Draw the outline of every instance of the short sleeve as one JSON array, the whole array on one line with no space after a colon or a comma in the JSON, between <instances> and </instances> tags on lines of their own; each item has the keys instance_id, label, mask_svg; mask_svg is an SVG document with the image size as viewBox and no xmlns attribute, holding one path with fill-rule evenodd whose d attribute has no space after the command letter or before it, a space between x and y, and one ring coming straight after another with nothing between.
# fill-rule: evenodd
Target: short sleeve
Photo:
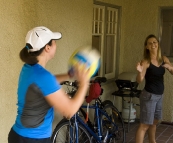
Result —
<instances>
[{"instance_id":1,"label":"short sleeve","mask_svg":"<svg viewBox=\"0 0 173 143\"><path fill-rule=\"evenodd\" d=\"M44 96L46 96L55 92L61 88L61 86L56 79L56 77L49 72L47 71L45 71L44 74L42 72L41 77L39 74L40 78L40 81L39 79L37 84L43 93Z\"/></svg>"}]
</instances>

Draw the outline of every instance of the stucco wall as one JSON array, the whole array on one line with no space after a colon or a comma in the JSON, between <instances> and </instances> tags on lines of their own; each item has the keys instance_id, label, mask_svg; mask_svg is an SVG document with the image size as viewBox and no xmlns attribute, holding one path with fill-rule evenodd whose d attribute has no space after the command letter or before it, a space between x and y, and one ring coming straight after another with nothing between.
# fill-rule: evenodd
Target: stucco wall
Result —
<instances>
[{"instance_id":1,"label":"stucco wall","mask_svg":"<svg viewBox=\"0 0 173 143\"><path fill-rule=\"evenodd\" d=\"M24 47L24 39L27 31L35 26L42 25L46 26L53 30L62 32L63 38L57 42L58 47L57 49L57 53L54 59L48 64L47 69L55 73L61 73L67 71L67 61L73 50L82 45L91 43L92 14L93 0L49 0L45 1L41 0L19 0L15 1L7 0L0 0L2 6L0 10L0 25L1 29L0 38L0 63L1 67L0 74L0 106L1 104L0 113L0 143L7 143L7 135L10 128L14 122L16 114L16 96L17 98L16 92L18 77L22 64L22 63L19 59L18 53ZM158 6L173 6L173 0L147 0L143 1L135 0L131 1L127 0L99 0L99 1L113 4L122 7L121 19L120 56L120 61L119 65L120 73L126 71L135 71L136 62L142 58L143 47L143 43L146 36L151 33L158 35ZM163 120L166 121L173 122L173 97L172 93L173 85L172 86L173 77L166 71L165 78L165 91L163 116ZM104 92L103 99L107 98L112 99L111 93L116 90L115 83L109 83L104 86ZM120 109L121 105L121 100L116 98L116 104ZM60 118L56 113L56 117Z\"/></svg>"}]
</instances>

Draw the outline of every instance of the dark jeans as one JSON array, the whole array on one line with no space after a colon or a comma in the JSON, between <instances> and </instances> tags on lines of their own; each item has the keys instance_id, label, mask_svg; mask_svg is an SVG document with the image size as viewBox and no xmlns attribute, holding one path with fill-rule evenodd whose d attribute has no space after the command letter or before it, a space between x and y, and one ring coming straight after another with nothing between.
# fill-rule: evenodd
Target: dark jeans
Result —
<instances>
[{"instance_id":1,"label":"dark jeans","mask_svg":"<svg viewBox=\"0 0 173 143\"><path fill-rule=\"evenodd\" d=\"M12 129L11 129L8 136L8 143L51 143L51 139L50 138L36 139L31 138L23 137L19 135Z\"/></svg>"}]
</instances>

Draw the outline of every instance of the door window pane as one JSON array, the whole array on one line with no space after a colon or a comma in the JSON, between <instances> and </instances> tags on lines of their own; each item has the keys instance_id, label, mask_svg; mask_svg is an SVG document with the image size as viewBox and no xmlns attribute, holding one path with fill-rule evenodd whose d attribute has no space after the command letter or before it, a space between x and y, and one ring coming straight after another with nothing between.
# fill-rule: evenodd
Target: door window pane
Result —
<instances>
[{"instance_id":1,"label":"door window pane","mask_svg":"<svg viewBox=\"0 0 173 143\"><path fill-rule=\"evenodd\" d=\"M160 37L161 39L160 44L163 55L170 57L173 57L173 8L165 8L161 9L161 32Z\"/></svg>"}]
</instances>

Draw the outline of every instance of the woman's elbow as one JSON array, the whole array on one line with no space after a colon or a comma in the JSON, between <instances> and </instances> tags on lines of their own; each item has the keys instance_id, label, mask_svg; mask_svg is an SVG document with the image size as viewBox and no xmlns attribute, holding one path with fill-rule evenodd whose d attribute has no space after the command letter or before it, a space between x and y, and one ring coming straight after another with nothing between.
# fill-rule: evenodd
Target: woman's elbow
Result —
<instances>
[{"instance_id":1,"label":"woman's elbow","mask_svg":"<svg viewBox=\"0 0 173 143\"><path fill-rule=\"evenodd\" d=\"M142 82L143 80L143 78L137 78L136 81L138 84Z\"/></svg>"},{"instance_id":2,"label":"woman's elbow","mask_svg":"<svg viewBox=\"0 0 173 143\"><path fill-rule=\"evenodd\" d=\"M67 110L63 112L62 115L63 116L67 119L68 119L68 120L72 118L76 112L75 112L72 110Z\"/></svg>"},{"instance_id":3,"label":"woman's elbow","mask_svg":"<svg viewBox=\"0 0 173 143\"><path fill-rule=\"evenodd\" d=\"M136 80L136 81L138 84L141 83L141 80Z\"/></svg>"}]
</instances>

